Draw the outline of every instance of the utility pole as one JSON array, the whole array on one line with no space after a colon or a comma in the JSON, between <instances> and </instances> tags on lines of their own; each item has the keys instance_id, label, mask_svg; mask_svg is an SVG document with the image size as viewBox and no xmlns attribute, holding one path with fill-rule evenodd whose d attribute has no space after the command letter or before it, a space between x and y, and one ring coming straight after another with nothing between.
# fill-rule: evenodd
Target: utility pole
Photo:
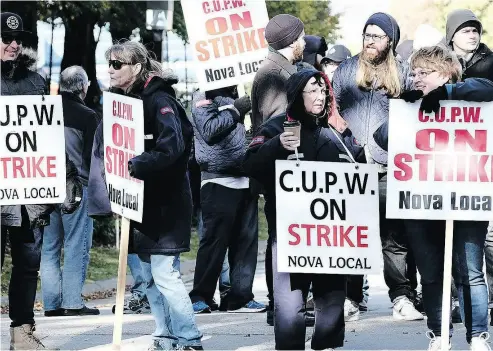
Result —
<instances>
[{"instance_id":1,"label":"utility pole","mask_svg":"<svg viewBox=\"0 0 493 351\"><path fill-rule=\"evenodd\" d=\"M168 61L168 54L167 31L172 29L173 20L174 0L169 0L165 1L147 1L146 20L146 28L153 31L154 51L159 62L162 62L163 30L166 38L166 53L165 60Z\"/></svg>"}]
</instances>

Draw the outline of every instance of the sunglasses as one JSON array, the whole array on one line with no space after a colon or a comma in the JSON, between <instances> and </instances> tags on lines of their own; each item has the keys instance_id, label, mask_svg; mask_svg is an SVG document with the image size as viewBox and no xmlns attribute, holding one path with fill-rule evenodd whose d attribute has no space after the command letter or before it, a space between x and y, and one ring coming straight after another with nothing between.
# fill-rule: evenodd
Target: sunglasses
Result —
<instances>
[{"instance_id":1,"label":"sunglasses","mask_svg":"<svg viewBox=\"0 0 493 351\"><path fill-rule=\"evenodd\" d=\"M123 65L131 65L131 63L122 62L117 60L110 60L108 61L109 67L113 67L115 70L119 70L121 69Z\"/></svg>"},{"instance_id":2,"label":"sunglasses","mask_svg":"<svg viewBox=\"0 0 493 351\"><path fill-rule=\"evenodd\" d=\"M1 38L3 43L8 45L12 43L14 41L16 41L17 44L20 45L24 42L23 41L18 35L8 34L2 34L2 36Z\"/></svg>"}]
</instances>

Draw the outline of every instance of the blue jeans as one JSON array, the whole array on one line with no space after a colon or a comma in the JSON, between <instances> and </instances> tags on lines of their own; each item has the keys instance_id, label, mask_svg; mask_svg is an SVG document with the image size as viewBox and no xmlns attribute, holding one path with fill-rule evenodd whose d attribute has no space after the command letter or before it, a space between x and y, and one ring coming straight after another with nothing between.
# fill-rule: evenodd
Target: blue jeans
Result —
<instances>
[{"instance_id":1,"label":"blue jeans","mask_svg":"<svg viewBox=\"0 0 493 351\"><path fill-rule=\"evenodd\" d=\"M131 293L138 295L141 300L146 294L146 288L142 274L141 262L137 254L128 254L127 260L127 264L129 268L134 281L133 285L131 288Z\"/></svg>"},{"instance_id":2,"label":"blue jeans","mask_svg":"<svg viewBox=\"0 0 493 351\"><path fill-rule=\"evenodd\" d=\"M138 255L141 261L142 275L147 287L147 296L156 325L156 329L152 336L156 339L160 339L168 343L167 348L173 345L192 346L200 346L202 334L197 327L193 307L184 284L181 279L179 255Z\"/></svg>"},{"instance_id":3,"label":"blue jeans","mask_svg":"<svg viewBox=\"0 0 493 351\"><path fill-rule=\"evenodd\" d=\"M454 232L452 266L452 274L457 289L462 319L466 329L466 338L468 342L474 337L488 331L488 294L483 272L484 247L487 227L487 222L454 221ZM406 220L406 227L409 238L409 242L413 251L421 278L424 309L428 318L428 328L437 336L441 336L441 322L444 250L445 221ZM450 322L450 337L454 328Z\"/></svg>"},{"instance_id":4,"label":"blue jeans","mask_svg":"<svg viewBox=\"0 0 493 351\"><path fill-rule=\"evenodd\" d=\"M222 270L219 279L219 289L221 293L226 292L231 288L230 277L230 269L228 259L228 250L227 252L222 266ZM202 240L204 232L203 226L202 212L200 208L197 212L198 225L197 232L199 240Z\"/></svg>"},{"instance_id":5,"label":"blue jeans","mask_svg":"<svg viewBox=\"0 0 493 351\"><path fill-rule=\"evenodd\" d=\"M73 214L62 214L60 205L56 206L50 217L50 225L44 229L43 243L41 254L41 265L40 269L43 301L45 311L52 311L60 308L69 309L79 309L83 307L82 291L85 280L90 257L89 253L92 245L93 225L93 220L88 214L87 187L83 187L83 197L78 209ZM64 250L63 271L61 267L61 256L62 244Z\"/></svg>"}]
</instances>

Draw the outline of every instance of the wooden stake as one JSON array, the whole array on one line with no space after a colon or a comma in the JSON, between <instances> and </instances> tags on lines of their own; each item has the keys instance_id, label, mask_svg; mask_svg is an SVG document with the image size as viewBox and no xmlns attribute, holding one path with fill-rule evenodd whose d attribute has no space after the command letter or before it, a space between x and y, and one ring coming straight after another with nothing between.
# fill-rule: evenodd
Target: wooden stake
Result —
<instances>
[{"instance_id":1,"label":"wooden stake","mask_svg":"<svg viewBox=\"0 0 493 351\"><path fill-rule=\"evenodd\" d=\"M449 327L450 321L451 299L451 286L452 262L453 240L453 232L454 224L453 220L446 220L445 240L444 261L443 281L442 304L441 329L441 351L449 351Z\"/></svg>"},{"instance_id":2,"label":"wooden stake","mask_svg":"<svg viewBox=\"0 0 493 351\"><path fill-rule=\"evenodd\" d=\"M120 240L119 262L118 277L114 324L113 335L113 350L120 350L122 337L123 312L126 281L127 260L130 228L130 220L126 218L122 217L121 223Z\"/></svg>"}]
</instances>

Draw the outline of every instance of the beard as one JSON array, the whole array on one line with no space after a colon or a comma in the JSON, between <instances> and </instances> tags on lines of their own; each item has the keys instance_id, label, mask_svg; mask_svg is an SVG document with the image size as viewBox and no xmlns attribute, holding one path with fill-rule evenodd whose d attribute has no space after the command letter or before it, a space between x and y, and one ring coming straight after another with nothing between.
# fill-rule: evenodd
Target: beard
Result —
<instances>
[{"instance_id":1,"label":"beard","mask_svg":"<svg viewBox=\"0 0 493 351\"><path fill-rule=\"evenodd\" d=\"M390 50L390 45L386 46L383 50L379 50L379 49L373 46L365 45L364 49L361 55L361 58L366 61L373 65L378 65L385 61ZM375 53L371 53L367 51L368 48L372 48L376 50L376 52Z\"/></svg>"},{"instance_id":2,"label":"beard","mask_svg":"<svg viewBox=\"0 0 493 351\"><path fill-rule=\"evenodd\" d=\"M297 42L293 49L293 56L294 62L297 62L302 60L303 58L303 49L302 45L298 42Z\"/></svg>"}]
</instances>

